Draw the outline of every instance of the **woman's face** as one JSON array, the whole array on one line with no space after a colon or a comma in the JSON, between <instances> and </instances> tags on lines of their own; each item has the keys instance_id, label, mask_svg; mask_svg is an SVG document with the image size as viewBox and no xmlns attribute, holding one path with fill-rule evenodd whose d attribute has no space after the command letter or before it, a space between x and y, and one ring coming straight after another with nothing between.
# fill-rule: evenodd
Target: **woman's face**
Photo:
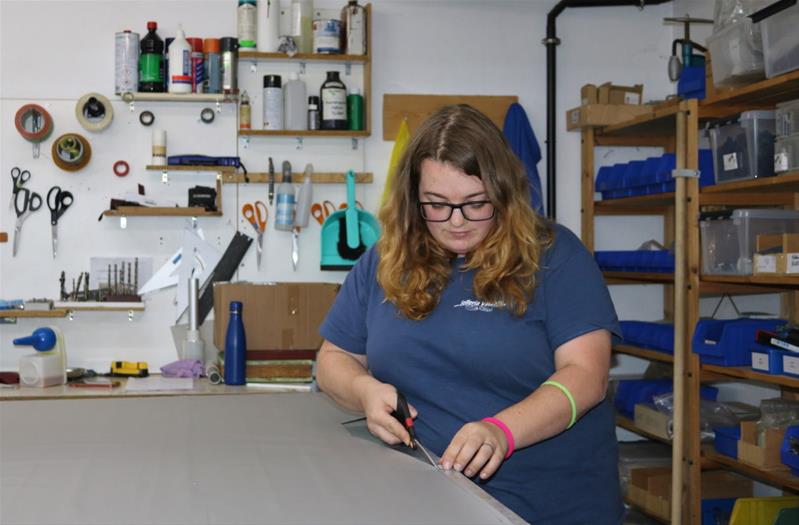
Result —
<instances>
[{"instance_id":1,"label":"woman's face","mask_svg":"<svg viewBox=\"0 0 799 525\"><path fill-rule=\"evenodd\" d=\"M423 204L420 208L423 218L434 219L443 219L451 212L449 219L442 222L426 221L428 229L433 238L443 247L459 255L465 255L470 252L485 239L495 224L495 215L493 207L488 198L483 182L479 177L468 175L459 169L449 164L426 158L421 165L421 175L419 185L419 199ZM468 203L465 208L451 209L441 204L453 204L458 205ZM468 220L464 214L464 209L467 216L473 220Z\"/></svg>"}]
</instances>

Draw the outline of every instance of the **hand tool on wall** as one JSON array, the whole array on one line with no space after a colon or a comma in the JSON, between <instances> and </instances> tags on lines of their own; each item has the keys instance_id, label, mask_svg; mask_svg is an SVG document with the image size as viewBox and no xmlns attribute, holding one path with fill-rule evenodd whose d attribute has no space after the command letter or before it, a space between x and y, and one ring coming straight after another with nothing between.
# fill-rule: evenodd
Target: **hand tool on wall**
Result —
<instances>
[{"instance_id":1,"label":"hand tool on wall","mask_svg":"<svg viewBox=\"0 0 799 525\"><path fill-rule=\"evenodd\" d=\"M292 260L293 268L296 272L299 262L299 234L302 228L307 227L310 217L311 203L313 199L313 189L312 185L313 171L313 165L309 163L305 168L303 184L300 189L295 216L294 227L292 233Z\"/></svg>"},{"instance_id":2,"label":"hand tool on wall","mask_svg":"<svg viewBox=\"0 0 799 525\"><path fill-rule=\"evenodd\" d=\"M21 170L18 166L11 169L12 189L12 193L9 205L9 210L13 210L15 203L17 194L22 187L30 180L31 174L28 170Z\"/></svg>"},{"instance_id":3,"label":"hand tool on wall","mask_svg":"<svg viewBox=\"0 0 799 525\"><path fill-rule=\"evenodd\" d=\"M256 247L257 267L260 271L262 258L263 242L263 236L268 220L268 211L266 206L261 200L257 200L252 203L245 203L242 208L242 213L244 217L252 226L256 233L257 238Z\"/></svg>"},{"instance_id":4,"label":"hand tool on wall","mask_svg":"<svg viewBox=\"0 0 799 525\"><path fill-rule=\"evenodd\" d=\"M275 169L273 159L269 156L268 163L269 178L268 195L268 201L270 206L273 205L274 200L275 184Z\"/></svg>"},{"instance_id":5,"label":"hand tool on wall","mask_svg":"<svg viewBox=\"0 0 799 525\"><path fill-rule=\"evenodd\" d=\"M346 202L342 202L337 208L331 200L324 200L326 201L314 203L311 207L311 214L320 225L323 225L328 216L338 210L343 210L348 207ZM363 210L363 206L361 202L356 200L356 208Z\"/></svg>"},{"instance_id":6,"label":"hand tool on wall","mask_svg":"<svg viewBox=\"0 0 799 525\"><path fill-rule=\"evenodd\" d=\"M57 226L59 219L67 209L71 206L74 201L73 194L68 191L62 191L59 186L54 186L48 191L47 198L47 205L50 211L50 216L52 240L52 253L54 260L57 253L58 235Z\"/></svg>"},{"instance_id":7,"label":"hand tool on wall","mask_svg":"<svg viewBox=\"0 0 799 525\"><path fill-rule=\"evenodd\" d=\"M19 246L22 225L27 218L34 212L40 209L42 205L42 197L37 193L33 192L23 186L18 191L15 197L14 205L17 218L15 225L12 256L16 256Z\"/></svg>"},{"instance_id":8,"label":"hand tool on wall","mask_svg":"<svg viewBox=\"0 0 799 525\"><path fill-rule=\"evenodd\" d=\"M423 446L419 442L416 435L413 419L411 415L409 406L406 398L402 392L397 391L397 408L392 412L392 416L402 423L410 435L410 448L416 450L420 450L431 465L437 468L437 464Z\"/></svg>"}]
</instances>

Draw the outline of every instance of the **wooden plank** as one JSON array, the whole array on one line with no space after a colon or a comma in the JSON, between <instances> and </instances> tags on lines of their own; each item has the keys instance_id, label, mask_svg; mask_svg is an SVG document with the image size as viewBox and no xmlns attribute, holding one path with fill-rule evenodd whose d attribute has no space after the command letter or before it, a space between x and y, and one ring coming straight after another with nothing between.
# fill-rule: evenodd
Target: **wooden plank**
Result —
<instances>
[{"instance_id":1,"label":"wooden plank","mask_svg":"<svg viewBox=\"0 0 799 525\"><path fill-rule=\"evenodd\" d=\"M393 141L395 138L403 119L407 119L409 130L411 135L425 119L442 107L453 104L469 104L485 114L499 129L503 128L505 116L510 105L519 101L517 96L449 95L390 94L389 94L383 94L383 140Z\"/></svg>"},{"instance_id":2,"label":"wooden plank","mask_svg":"<svg viewBox=\"0 0 799 525\"><path fill-rule=\"evenodd\" d=\"M740 193L699 193L700 205L704 206L713 205L743 206L792 206L794 198L792 193L788 192L773 192L756 193L752 192Z\"/></svg>"},{"instance_id":3,"label":"wooden plank","mask_svg":"<svg viewBox=\"0 0 799 525\"><path fill-rule=\"evenodd\" d=\"M365 7L366 13L366 44L367 60L364 65L363 84L364 112L363 116L365 125L365 129L367 136L371 136L371 126L373 106L372 101L372 67L371 63L372 49L372 6L369 2Z\"/></svg>"},{"instance_id":4,"label":"wooden plank","mask_svg":"<svg viewBox=\"0 0 799 525\"><path fill-rule=\"evenodd\" d=\"M708 445L703 448L703 453L704 457L731 470L769 484L776 487L780 487L795 492L799 492L799 477L791 475L789 471L765 471L758 468L741 462L734 458L717 453L712 447L712 445Z\"/></svg>"},{"instance_id":5,"label":"wooden plank","mask_svg":"<svg viewBox=\"0 0 799 525\"><path fill-rule=\"evenodd\" d=\"M634 422L634 421L626 417L616 414L616 425L629 431L650 439L667 444L671 444L671 442L637 427Z\"/></svg>"},{"instance_id":6,"label":"wooden plank","mask_svg":"<svg viewBox=\"0 0 799 525\"><path fill-rule=\"evenodd\" d=\"M667 150L673 147L673 142L669 137L661 136L623 136L613 135L595 134L595 144L598 146L611 146L634 147L661 147Z\"/></svg>"},{"instance_id":7,"label":"wooden plank","mask_svg":"<svg viewBox=\"0 0 799 525\"><path fill-rule=\"evenodd\" d=\"M239 129L238 136L273 136L296 137L369 137L369 132L365 130L360 131L346 130L258 130L256 129L244 130Z\"/></svg>"},{"instance_id":8,"label":"wooden plank","mask_svg":"<svg viewBox=\"0 0 799 525\"><path fill-rule=\"evenodd\" d=\"M658 284L673 283L674 279L674 275L670 273L627 272L611 271L603 271L603 274L608 284Z\"/></svg>"},{"instance_id":9,"label":"wooden plank","mask_svg":"<svg viewBox=\"0 0 799 525\"><path fill-rule=\"evenodd\" d=\"M216 216L223 216L221 211L212 212L200 207L137 207L133 206L127 207L123 206L113 210L107 210L103 212L103 216L118 217L148 216L153 217L167 217L174 216L183 217Z\"/></svg>"},{"instance_id":10,"label":"wooden plank","mask_svg":"<svg viewBox=\"0 0 799 525\"><path fill-rule=\"evenodd\" d=\"M594 216L636 216L659 215L668 215L670 208L658 206L620 206L594 207ZM596 201L595 204L603 201Z\"/></svg>"},{"instance_id":11,"label":"wooden plank","mask_svg":"<svg viewBox=\"0 0 799 525\"><path fill-rule=\"evenodd\" d=\"M674 192L654 194L614 199L595 201L594 206L598 213L600 209L602 213L609 213L609 210L632 209L642 209L649 206L653 206L653 209L673 206L674 200ZM649 213L655 213L653 210Z\"/></svg>"},{"instance_id":12,"label":"wooden plank","mask_svg":"<svg viewBox=\"0 0 799 525\"><path fill-rule=\"evenodd\" d=\"M124 102L203 102L234 103L238 101L238 95L234 94L214 93L206 93L202 94L196 93L177 94L173 93L151 93L138 92L134 93L126 93L120 96Z\"/></svg>"},{"instance_id":13,"label":"wooden plank","mask_svg":"<svg viewBox=\"0 0 799 525\"><path fill-rule=\"evenodd\" d=\"M666 137L674 134L676 122L674 117L677 113L679 109L679 103L672 103L654 108L651 114L640 116L621 123L602 128L600 136L649 136Z\"/></svg>"},{"instance_id":14,"label":"wooden plank","mask_svg":"<svg viewBox=\"0 0 799 525\"><path fill-rule=\"evenodd\" d=\"M702 188L701 193L703 194L746 192L756 191L757 192L799 192L799 171L794 171L771 177L766 177L719 184Z\"/></svg>"},{"instance_id":15,"label":"wooden plank","mask_svg":"<svg viewBox=\"0 0 799 525\"><path fill-rule=\"evenodd\" d=\"M584 128L581 132L581 238L583 243L589 251L594 252L594 247L595 228L594 197L595 168L594 159L594 132L593 128Z\"/></svg>"},{"instance_id":16,"label":"wooden plank","mask_svg":"<svg viewBox=\"0 0 799 525\"><path fill-rule=\"evenodd\" d=\"M222 166L184 165L146 165L145 169L149 171L172 172L206 172L229 173L235 172L238 168L231 166Z\"/></svg>"},{"instance_id":17,"label":"wooden plank","mask_svg":"<svg viewBox=\"0 0 799 525\"><path fill-rule=\"evenodd\" d=\"M54 318L65 317L69 310L62 308L57 309L39 311L31 311L15 309L4 310L0 310L0 318Z\"/></svg>"},{"instance_id":18,"label":"wooden plank","mask_svg":"<svg viewBox=\"0 0 799 525\"><path fill-rule=\"evenodd\" d=\"M763 274L759 275L703 275L701 276L702 282L713 283L745 284L750 285L758 285L783 289L789 289L799 287L799 276L793 275L767 275ZM762 293L770 293L774 290L763 289Z\"/></svg>"},{"instance_id":19,"label":"wooden plank","mask_svg":"<svg viewBox=\"0 0 799 525\"><path fill-rule=\"evenodd\" d=\"M252 51L244 51L240 50L238 53L239 60L268 61L285 61L294 63L311 62L338 63L368 63L370 60L370 55L326 54L300 53L290 56L284 53L275 53ZM367 23L367 33L371 25ZM367 50L371 49L370 48L367 40ZM370 3L366 9L370 11ZM367 20L370 19L367 12Z\"/></svg>"},{"instance_id":20,"label":"wooden plank","mask_svg":"<svg viewBox=\"0 0 799 525\"><path fill-rule=\"evenodd\" d=\"M613 346L613 351L615 352L642 358L653 361L657 361L667 363L673 363L674 360L673 355L655 350L647 349L625 344L617 344Z\"/></svg>"},{"instance_id":21,"label":"wooden plank","mask_svg":"<svg viewBox=\"0 0 799 525\"><path fill-rule=\"evenodd\" d=\"M705 364L701 365L703 373L706 371L729 378L736 378L749 380L795 388L799 388L799 378L782 375L774 375L758 372L748 367L727 367Z\"/></svg>"},{"instance_id":22,"label":"wooden plank","mask_svg":"<svg viewBox=\"0 0 799 525\"><path fill-rule=\"evenodd\" d=\"M311 180L315 184L337 184L346 182L346 173L342 172L314 172ZM265 172L251 172L246 176L250 183L269 183L269 174ZM243 173L229 173L222 176L222 183L243 183L247 182ZM373 172L358 172L356 175L356 183L373 183ZM304 173L292 173L292 179L293 183L301 183L305 181ZM280 181L281 175L276 173L276 178Z\"/></svg>"},{"instance_id":23,"label":"wooden plank","mask_svg":"<svg viewBox=\"0 0 799 525\"><path fill-rule=\"evenodd\" d=\"M716 88L715 93L710 94L701 104L701 108L723 105L747 105L751 110L752 106L774 105L777 103L795 99L799 90L799 71L794 71L780 76L744 86L728 89L722 89Z\"/></svg>"}]
</instances>

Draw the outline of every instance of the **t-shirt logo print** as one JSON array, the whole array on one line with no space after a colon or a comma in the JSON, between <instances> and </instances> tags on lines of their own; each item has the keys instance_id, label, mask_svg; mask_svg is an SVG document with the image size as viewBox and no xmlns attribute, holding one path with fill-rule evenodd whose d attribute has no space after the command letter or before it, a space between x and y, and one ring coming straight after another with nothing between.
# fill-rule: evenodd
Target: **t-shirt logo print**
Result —
<instances>
[{"instance_id":1,"label":"t-shirt logo print","mask_svg":"<svg viewBox=\"0 0 799 525\"><path fill-rule=\"evenodd\" d=\"M469 311L492 312L496 308L501 308L505 305L502 303L490 303L481 301L465 299L460 301L460 303L453 306L453 308L463 308Z\"/></svg>"}]
</instances>

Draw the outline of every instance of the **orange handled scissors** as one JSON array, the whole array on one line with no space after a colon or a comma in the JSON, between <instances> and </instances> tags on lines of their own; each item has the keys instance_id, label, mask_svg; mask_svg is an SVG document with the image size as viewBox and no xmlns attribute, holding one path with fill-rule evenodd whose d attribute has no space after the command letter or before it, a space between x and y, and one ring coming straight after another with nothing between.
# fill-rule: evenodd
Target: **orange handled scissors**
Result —
<instances>
[{"instance_id":1,"label":"orange handled scissors","mask_svg":"<svg viewBox=\"0 0 799 525\"><path fill-rule=\"evenodd\" d=\"M314 203L311 208L311 214L317 222L321 225L324 223L328 216L336 211L335 205L329 200L326 200L321 203Z\"/></svg>"},{"instance_id":2,"label":"orange handled scissors","mask_svg":"<svg viewBox=\"0 0 799 525\"><path fill-rule=\"evenodd\" d=\"M263 236L268 220L268 209L262 201L258 200L251 203L245 203L242 208L242 213L244 217L252 226L256 233L257 237L256 251L257 253L257 266L260 271L263 247Z\"/></svg>"}]
</instances>

